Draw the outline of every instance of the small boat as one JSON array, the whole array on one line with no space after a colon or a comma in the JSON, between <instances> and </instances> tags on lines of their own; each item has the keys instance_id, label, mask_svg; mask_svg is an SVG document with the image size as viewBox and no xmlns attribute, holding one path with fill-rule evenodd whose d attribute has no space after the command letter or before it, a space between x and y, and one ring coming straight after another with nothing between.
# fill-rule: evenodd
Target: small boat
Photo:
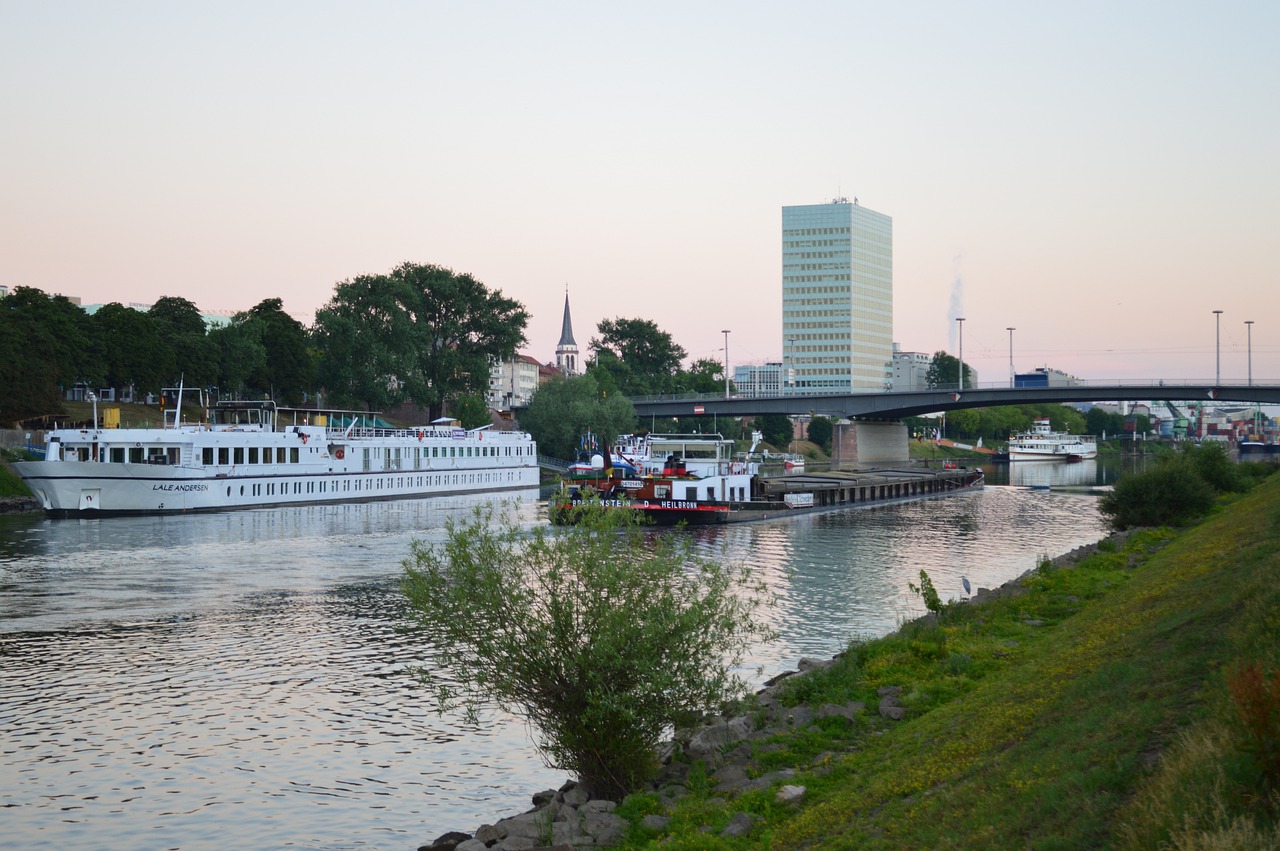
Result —
<instances>
[{"instance_id":1,"label":"small boat","mask_svg":"<svg viewBox=\"0 0 1280 851\"><path fill-rule=\"evenodd\" d=\"M101 428L95 427L54 429L47 434L45 459L13 464L46 512L55 516L87 516L221 511L271 506L368 501L534 488L540 483L536 445L528 433L461 428L452 423L400 429L369 426L368 413L279 407L270 401L220 402L207 411L207 422L188 423L178 420L179 405L163 428Z\"/></svg>"},{"instance_id":2,"label":"small boat","mask_svg":"<svg viewBox=\"0 0 1280 851\"><path fill-rule=\"evenodd\" d=\"M606 445L565 479L560 490L550 499L550 520L557 524L572 523L575 508L598 501L608 509L639 511L657 525L707 525L771 519L872 503L925 497L981 487L984 473L977 468L873 470L852 473L790 474L774 477L760 476L760 464L750 455L735 458L733 441L718 434L653 434L638 438L626 435L615 444L624 447L618 454ZM614 464L618 457L628 458L636 470L624 471Z\"/></svg>"},{"instance_id":3,"label":"small boat","mask_svg":"<svg viewBox=\"0 0 1280 851\"><path fill-rule=\"evenodd\" d=\"M1056 460L1077 461L1097 457L1097 445L1095 437L1087 435L1076 435L1052 431L1049 418L1036 418L1031 431L1014 436L1010 439L1008 447L1008 457L1010 461Z\"/></svg>"}]
</instances>

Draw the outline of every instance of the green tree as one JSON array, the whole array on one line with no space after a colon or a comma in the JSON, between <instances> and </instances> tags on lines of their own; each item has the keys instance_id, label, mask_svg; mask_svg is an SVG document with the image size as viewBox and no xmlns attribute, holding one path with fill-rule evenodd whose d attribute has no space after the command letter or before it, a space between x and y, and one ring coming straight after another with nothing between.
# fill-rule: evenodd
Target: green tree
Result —
<instances>
[{"instance_id":1,"label":"green tree","mask_svg":"<svg viewBox=\"0 0 1280 851\"><path fill-rule=\"evenodd\" d=\"M528 315L522 304L486 286L468 274L433 265L405 263L386 275L363 276L337 284L333 298L317 313L315 339L321 362L320 380L336 403L384 407L407 401L427 407L436 417L448 401L469 394L483 394L487 391L491 361L510 359L523 341Z\"/></svg>"},{"instance_id":2,"label":"green tree","mask_svg":"<svg viewBox=\"0 0 1280 851\"><path fill-rule=\"evenodd\" d=\"M627 395L638 395L675 392L676 375L687 352L651 320L619 318L601 321L597 327L600 337L592 338L590 345L597 366L609 370L614 376L619 389Z\"/></svg>"},{"instance_id":3,"label":"green tree","mask_svg":"<svg viewBox=\"0 0 1280 851\"><path fill-rule=\"evenodd\" d=\"M602 393L596 379L589 375L553 379L536 389L528 407L520 417L520 426L531 434L543 454L560 458L573 458L581 434L590 431L611 442L618 434L629 433L635 429L636 417L633 405L623 395Z\"/></svg>"},{"instance_id":4,"label":"green tree","mask_svg":"<svg viewBox=\"0 0 1280 851\"><path fill-rule=\"evenodd\" d=\"M753 642L770 637L770 630L759 615L766 600L765 587L741 565L698 556L695 539L682 535L645 536L633 512L603 511L597 506L578 511L576 524L559 531L536 526L532 532L495 516L492 509L478 509L469 523L448 523L445 543L432 548L416 543L405 567L404 591L436 654L436 663L420 672L442 708L459 702L473 711L491 701L524 717L537 732L539 747L550 767L572 772L593 795L618 801L652 777L658 768L657 747L668 729L696 714L719 711L746 693L744 683L730 671Z\"/></svg>"},{"instance_id":5,"label":"green tree","mask_svg":"<svg viewBox=\"0 0 1280 851\"><path fill-rule=\"evenodd\" d=\"M824 416L816 415L811 418L808 429L809 440L819 446L826 452L831 452L834 429L834 421Z\"/></svg>"},{"instance_id":6,"label":"green tree","mask_svg":"<svg viewBox=\"0 0 1280 851\"><path fill-rule=\"evenodd\" d=\"M676 375L674 384L676 392L687 392L707 394L722 392L725 386L724 366L722 362L708 358L694 360L687 369L681 370Z\"/></svg>"},{"instance_id":7,"label":"green tree","mask_svg":"<svg viewBox=\"0 0 1280 851\"><path fill-rule=\"evenodd\" d=\"M928 388L941 389L956 388L959 384L959 359L939 349L934 355L924 377ZM972 372L969 366L964 364L965 387L972 387Z\"/></svg>"},{"instance_id":8,"label":"green tree","mask_svg":"<svg viewBox=\"0 0 1280 851\"><path fill-rule=\"evenodd\" d=\"M778 414L761 415L755 418L755 428L762 433L764 440L776 448L785 451L791 442L794 432L791 420L784 415Z\"/></svg>"},{"instance_id":9,"label":"green tree","mask_svg":"<svg viewBox=\"0 0 1280 851\"><path fill-rule=\"evenodd\" d=\"M173 348L164 338L156 321L146 313L114 302L102 306L92 317L96 350L105 370L105 383L117 388L133 387L140 392L158 392L170 382L176 380L176 361Z\"/></svg>"},{"instance_id":10,"label":"green tree","mask_svg":"<svg viewBox=\"0 0 1280 851\"><path fill-rule=\"evenodd\" d=\"M61 412L61 401L58 389L58 369L55 361L47 355L57 346L52 333L24 311L5 309L8 298L0 299L0 425L7 425L28 418Z\"/></svg>"},{"instance_id":11,"label":"green tree","mask_svg":"<svg viewBox=\"0 0 1280 851\"><path fill-rule=\"evenodd\" d=\"M463 429L474 429L492 422L492 418L484 397L477 394L466 394L453 400L450 410L450 414L461 422Z\"/></svg>"},{"instance_id":12,"label":"green tree","mask_svg":"<svg viewBox=\"0 0 1280 851\"><path fill-rule=\"evenodd\" d=\"M262 327L260 322L234 322L211 330L207 336L216 362L215 380L222 393L231 398L239 398L246 392L250 376L260 373L265 367L267 353L262 341Z\"/></svg>"},{"instance_id":13,"label":"green tree","mask_svg":"<svg viewBox=\"0 0 1280 851\"><path fill-rule=\"evenodd\" d=\"M94 331L92 319L82 308L63 296L49 296L39 289L19 286L0 302L0 310L16 318L29 334L39 329L40 349L36 350L41 358L48 362L55 383L65 389L80 381L97 384L105 380L104 372L94 350Z\"/></svg>"},{"instance_id":14,"label":"green tree","mask_svg":"<svg viewBox=\"0 0 1280 851\"><path fill-rule=\"evenodd\" d=\"M156 301L147 312L155 322L162 337L174 352L175 367L178 374L173 380L180 378L190 387L203 387L216 383L218 370L216 347L209 340L205 323L196 305L185 298L166 296Z\"/></svg>"},{"instance_id":15,"label":"green tree","mask_svg":"<svg viewBox=\"0 0 1280 851\"><path fill-rule=\"evenodd\" d=\"M266 359L249 375L247 383L250 388L286 404L297 404L313 384L315 371L306 328L298 321L284 312L282 299L268 297L247 311L236 315L235 322L257 324Z\"/></svg>"}]
</instances>

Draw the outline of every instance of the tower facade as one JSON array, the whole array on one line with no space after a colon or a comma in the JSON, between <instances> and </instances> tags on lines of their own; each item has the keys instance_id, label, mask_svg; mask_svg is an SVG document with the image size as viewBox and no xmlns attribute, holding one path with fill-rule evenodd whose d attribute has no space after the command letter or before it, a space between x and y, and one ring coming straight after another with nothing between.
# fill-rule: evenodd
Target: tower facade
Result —
<instances>
[{"instance_id":1,"label":"tower facade","mask_svg":"<svg viewBox=\"0 0 1280 851\"><path fill-rule=\"evenodd\" d=\"M562 375L568 376L580 374L578 348L573 336L568 295L566 291L562 324L562 334L555 351L556 365Z\"/></svg>"},{"instance_id":2,"label":"tower facade","mask_svg":"<svg viewBox=\"0 0 1280 851\"><path fill-rule=\"evenodd\" d=\"M892 380L892 218L839 197L828 204L782 207L782 334L784 369L782 392L878 392Z\"/></svg>"}]
</instances>

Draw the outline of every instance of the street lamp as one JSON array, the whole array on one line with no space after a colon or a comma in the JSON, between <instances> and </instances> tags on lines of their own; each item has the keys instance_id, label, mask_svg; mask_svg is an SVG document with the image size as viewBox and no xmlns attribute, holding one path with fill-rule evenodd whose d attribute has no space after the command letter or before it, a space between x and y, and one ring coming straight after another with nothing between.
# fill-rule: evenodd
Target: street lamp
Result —
<instances>
[{"instance_id":1,"label":"street lamp","mask_svg":"<svg viewBox=\"0 0 1280 851\"><path fill-rule=\"evenodd\" d=\"M1214 310L1215 318L1215 362L1216 366L1215 379L1215 386L1221 385L1220 372L1220 317L1223 312L1222 310Z\"/></svg>"},{"instance_id":2,"label":"street lamp","mask_svg":"<svg viewBox=\"0 0 1280 851\"><path fill-rule=\"evenodd\" d=\"M1012 389L1015 385L1015 379L1016 373L1014 369L1013 354L1013 332L1017 329L1014 327L1007 327L1009 334L1009 355L1010 377L1010 386Z\"/></svg>"},{"instance_id":3,"label":"street lamp","mask_svg":"<svg viewBox=\"0 0 1280 851\"><path fill-rule=\"evenodd\" d=\"M964 377L963 346L963 324L965 318L961 317L956 320L958 324L959 332L959 354L958 377L958 390L963 392L964 386L963 381Z\"/></svg>"},{"instance_id":4,"label":"street lamp","mask_svg":"<svg viewBox=\"0 0 1280 851\"><path fill-rule=\"evenodd\" d=\"M725 398L729 400L730 396L729 359L728 336L731 330L723 330L722 332L725 336L725 345L724 349L725 355Z\"/></svg>"},{"instance_id":5,"label":"street lamp","mask_svg":"<svg viewBox=\"0 0 1280 851\"><path fill-rule=\"evenodd\" d=\"M1244 324L1246 324L1248 333L1247 342L1248 372L1248 385L1252 386L1251 346L1251 333L1253 320L1246 320Z\"/></svg>"}]
</instances>

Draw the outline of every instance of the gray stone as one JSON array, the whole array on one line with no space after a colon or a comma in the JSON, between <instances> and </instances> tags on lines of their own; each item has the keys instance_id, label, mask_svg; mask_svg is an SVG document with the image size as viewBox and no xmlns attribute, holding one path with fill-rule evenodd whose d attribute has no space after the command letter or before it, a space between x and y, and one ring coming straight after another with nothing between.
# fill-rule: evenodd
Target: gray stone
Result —
<instances>
[{"instance_id":1,"label":"gray stone","mask_svg":"<svg viewBox=\"0 0 1280 851\"><path fill-rule=\"evenodd\" d=\"M821 670L830 667L834 662L834 660L821 660L805 657L798 662L798 667L801 672L805 672L815 670Z\"/></svg>"},{"instance_id":2,"label":"gray stone","mask_svg":"<svg viewBox=\"0 0 1280 851\"><path fill-rule=\"evenodd\" d=\"M505 826L484 824L476 832L474 838L487 846L495 843L506 837L507 831Z\"/></svg>"},{"instance_id":3,"label":"gray stone","mask_svg":"<svg viewBox=\"0 0 1280 851\"><path fill-rule=\"evenodd\" d=\"M782 804L792 804L799 803L804 797L807 791L806 787L798 785L785 785L780 787L775 798Z\"/></svg>"},{"instance_id":4,"label":"gray stone","mask_svg":"<svg viewBox=\"0 0 1280 851\"><path fill-rule=\"evenodd\" d=\"M882 697L891 697L896 698L900 696L902 690L900 686L892 685L894 686L884 686L877 689L878 696Z\"/></svg>"},{"instance_id":5,"label":"gray stone","mask_svg":"<svg viewBox=\"0 0 1280 851\"><path fill-rule=\"evenodd\" d=\"M721 831L720 836L727 838L731 838L744 836L751 831L760 817L755 815L743 812L739 812L733 816L728 825Z\"/></svg>"},{"instance_id":6,"label":"gray stone","mask_svg":"<svg viewBox=\"0 0 1280 851\"><path fill-rule=\"evenodd\" d=\"M455 851L488 851L488 847L485 843L473 838L463 841L456 846Z\"/></svg>"},{"instance_id":7,"label":"gray stone","mask_svg":"<svg viewBox=\"0 0 1280 851\"><path fill-rule=\"evenodd\" d=\"M716 773L712 778L715 782L714 790L718 792L726 792L738 790L746 786L750 780L744 767L740 765L729 765Z\"/></svg>"},{"instance_id":8,"label":"gray stone","mask_svg":"<svg viewBox=\"0 0 1280 851\"><path fill-rule=\"evenodd\" d=\"M584 804L579 808L579 812L605 812L610 813L616 811L617 803L613 801L602 799L593 799Z\"/></svg>"},{"instance_id":9,"label":"gray stone","mask_svg":"<svg viewBox=\"0 0 1280 851\"><path fill-rule=\"evenodd\" d=\"M576 785L571 788L563 791L563 802L569 806L578 807L590 800L590 796L586 788L580 785Z\"/></svg>"},{"instance_id":10,"label":"gray stone","mask_svg":"<svg viewBox=\"0 0 1280 851\"><path fill-rule=\"evenodd\" d=\"M1033 627L1038 627L1044 625L1044 621L1039 619L1027 619L1022 622L1026 625Z\"/></svg>"},{"instance_id":11,"label":"gray stone","mask_svg":"<svg viewBox=\"0 0 1280 851\"><path fill-rule=\"evenodd\" d=\"M897 696L900 690L893 686L894 692L886 692L884 688L880 690L883 695L878 708L878 712L882 716L896 721L901 720L905 717L906 711L899 703Z\"/></svg>"},{"instance_id":12,"label":"gray stone","mask_svg":"<svg viewBox=\"0 0 1280 851\"><path fill-rule=\"evenodd\" d=\"M747 716L739 716L727 721L714 724L701 730L693 736L688 745L688 752L697 759L713 753L724 746L744 739L754 726Z\"/></svg>"},{"instance_id":13,"label":"gray stone","mask_svg":"<svg viewBox=\"0 0 1280 851\"><path fill-rule=\"evenodd\" d=\"M662 831L668 826L671 820L670 817L656 814L650 814L643 817L641 821L641 827L646 830L653 831Z\"/></svg>"},{"instance_id":14,"label":"gray stone","mask_svg":"<svg viewBox=\"0 0 1280 851\"><path fill-rule=\"evenodd\" d=\"M455 831L451 831L439 837L429 844L425 845L419 847L418 851L454 851L459 844L471 838L472 837L468 834Z\"/></svg>"},{"instance_id":15,"label":"gray stone","mask_svg":"<svg viewBox=\"0 0 1280 851\"><path fill-rule=\"evenodd\" d=\"M576 824L571 823L572 830L569 837L570 842L576 847L587 845L601 846L605 847L615 845L621 841L628 824L626 820L612 812L579 811Z\"/></svg>"},{"instance_id":16,"label":"gray stone","mask_svg":"<svg viewBox=\"0 0 1280 851\"><path fill-rule=\"evenodd\" d=\"M532 797L532 803L536 806L540 807L555 800L557 794L556 790L546 790L536 793Z\"/></svg>"}]
</instances>

